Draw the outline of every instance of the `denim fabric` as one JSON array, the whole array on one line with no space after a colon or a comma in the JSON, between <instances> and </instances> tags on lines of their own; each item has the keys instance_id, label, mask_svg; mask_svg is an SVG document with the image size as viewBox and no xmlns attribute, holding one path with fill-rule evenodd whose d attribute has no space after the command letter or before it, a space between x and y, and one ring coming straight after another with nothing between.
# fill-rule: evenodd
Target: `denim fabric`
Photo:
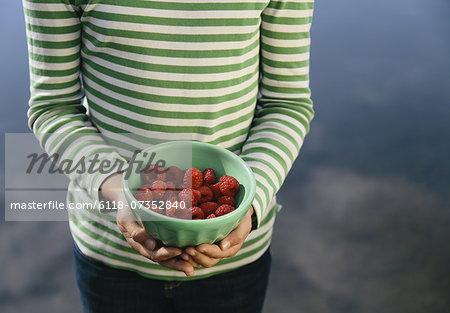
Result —
<instances>
[{"instance_id":1,"label":"denim fabric","mask_svg":"<svg viewBox=\"0 0 450 313\"><path fill-rule=\"evenodd\" d=\"M83 307L85 313L131 313L135 312L170 313L182 312L187 313L258 313L262 311L270 271L271 257L269 249L255 262L231 271L208 278L185 282L157 280L143 277L131 271L116 269L85 256L74 243L74 255L76 276Z\"/></svg>"}]
</instances>

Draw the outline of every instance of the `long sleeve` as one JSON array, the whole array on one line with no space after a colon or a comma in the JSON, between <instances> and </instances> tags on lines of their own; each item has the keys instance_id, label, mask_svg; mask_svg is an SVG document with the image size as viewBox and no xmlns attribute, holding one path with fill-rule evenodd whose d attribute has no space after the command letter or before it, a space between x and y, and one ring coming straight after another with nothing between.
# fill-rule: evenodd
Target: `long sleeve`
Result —
<instances>
[{"instance_id":1,"label":"long sleeve","mask_svg":"<svg viewBox=\"0 0 450 313\"><path fill-rule=\"evenodd\" d=\"M261 49L260 60L262 76L260 83L260 96L256 113L247 139L243 146L241 156L253 170L256 180L256 196L253 204L259 225L268 212L268 205L280 188L298 154L314 114L309 87L309 62L310 30L313 7L313 1L307 1L279 0L270 2L263 12L260 31L261 41Z\"/></svg>"},{"instance_id":2,"label":"long sleeve","mask_svg":"<svg viewBox=\"0 0 450 313\"><path fill-rule=\"evenodd\" d=\"M69 174L69 178L76 181L77 185L88 191L92 199L98 199L98 189L105 178L113 173L121 167L120 161L126 163L113 147L107 144L89 118L82 103L84 94L80 78L80 63L81 25L77 8L70 0L45 0L41 1L23 0L23 4L26 23L29 52L30 86L31 96L29 103L30 107L28 112L29 124L44 150L50 155L58 154L57 164L62 166L62 160L71 160L73 165L78 164L83 159L86 165L96 156L98 160L97 166L102 160L105 171L98 171L98 167L93 167L91 173L75 171Z\"/></svg>"}]
</instances>

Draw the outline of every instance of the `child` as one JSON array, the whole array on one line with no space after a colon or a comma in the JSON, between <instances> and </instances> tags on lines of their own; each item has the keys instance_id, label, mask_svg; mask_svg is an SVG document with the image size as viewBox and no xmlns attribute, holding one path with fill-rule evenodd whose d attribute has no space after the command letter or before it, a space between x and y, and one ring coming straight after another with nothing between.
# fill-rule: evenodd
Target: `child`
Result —
<instances>
[{"instance_id":1,"label":"child","mask_svg":"<svg viewBox=\"0 0 450 313\"><path fill-rule=\"evenodd\" d=\"M309 89L309 34L314 0L226 0L158 0L23 0L29 47L31 90L29 124L47 152L75 162L83 157L118 164L117 160L127 162L135 151L152 144L174 140L194 140L212 143L230 150L241 156L255 173L257 191L252 207L238 227L217 245L202 245L181 250L173 247L160 247L132 218L128 209L103 214L100 210L78 210L69 214L71 232L74 240L75 262L78 283L85 312L136 312L144 310L155 312L261 312L270 266L269 246L275 217L280 207L276 204L275 196L297 156L314 114ZM67 202L98 203L102 200L125 201L121 189L121 169L113 167L105 173L71 173Z\"/></svg>"}]
</instances>

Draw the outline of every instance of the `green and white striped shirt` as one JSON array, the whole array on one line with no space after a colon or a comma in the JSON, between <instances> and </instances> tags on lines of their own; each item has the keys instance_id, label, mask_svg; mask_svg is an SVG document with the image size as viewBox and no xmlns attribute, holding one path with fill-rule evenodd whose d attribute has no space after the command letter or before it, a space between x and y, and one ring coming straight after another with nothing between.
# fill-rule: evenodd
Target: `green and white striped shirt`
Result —
<instances>
[{"instance_id":1,"label":"green and white striped shirt","mask_svg":"<svg viewBox=\"0 0 450 313\"><path fill-rule=\"evenodd\" d=\"M97 154L102 159L129 161L131 151L164 141L177 140L194 140L212 143L238 153L254 171L258 189L253 204L258 222L257 229L253 230L236 256L224 259L213 267L198 269L193 277L187 278L183 273L168 269L150 261L131 249L113 221L103 213L86 211L70 215L70 228L75 241L85 255L115 267L133 270L144 276L160 279L188 280L202 278L233 269L256 260L269 246L275 217L279 207L275 201L275 196L297 156L314 114L309 90L309 64L310 30L314 0L23 0L27 30L31 83L29 124L48 154L59 153L61 157L76 160ZM68 202L92 202L98 199L98 189L108 174L82 175L73 172L70 176Z\"/></svg>"}]
</instances>

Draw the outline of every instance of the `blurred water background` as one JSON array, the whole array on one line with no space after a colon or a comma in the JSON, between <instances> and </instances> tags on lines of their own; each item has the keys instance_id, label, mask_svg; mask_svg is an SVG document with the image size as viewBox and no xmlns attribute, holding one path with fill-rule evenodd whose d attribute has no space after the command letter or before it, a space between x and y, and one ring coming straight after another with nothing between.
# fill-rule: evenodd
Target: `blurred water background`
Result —
<instances>
[{"instance_id":1,"label":"blurred water background","mask_svg":"<svg viewBox=\"0 0 450 313\"><path fill-rule=\"evenodd\" d=\"M424 1L414 0L379 1L353 0L341 1L323 0L316 2L312 33L311 82L316 113L309 135L299 157L277 198L284 206L277 219L272 246L273 265L265 312L416 313L450 312L450 195L450 57L450 3L445 0ZM71 239L66 222L4 222L3 208L0 217L0 313L27 312L81 312L72 266ZM2 108L0 118L2 132L27 132L26 115L28 96L28 75L23 15L20 1L6 1L1 11L0 90ZM2 152L0 162L4 164Z\"/></svg>"}]
</instances>

